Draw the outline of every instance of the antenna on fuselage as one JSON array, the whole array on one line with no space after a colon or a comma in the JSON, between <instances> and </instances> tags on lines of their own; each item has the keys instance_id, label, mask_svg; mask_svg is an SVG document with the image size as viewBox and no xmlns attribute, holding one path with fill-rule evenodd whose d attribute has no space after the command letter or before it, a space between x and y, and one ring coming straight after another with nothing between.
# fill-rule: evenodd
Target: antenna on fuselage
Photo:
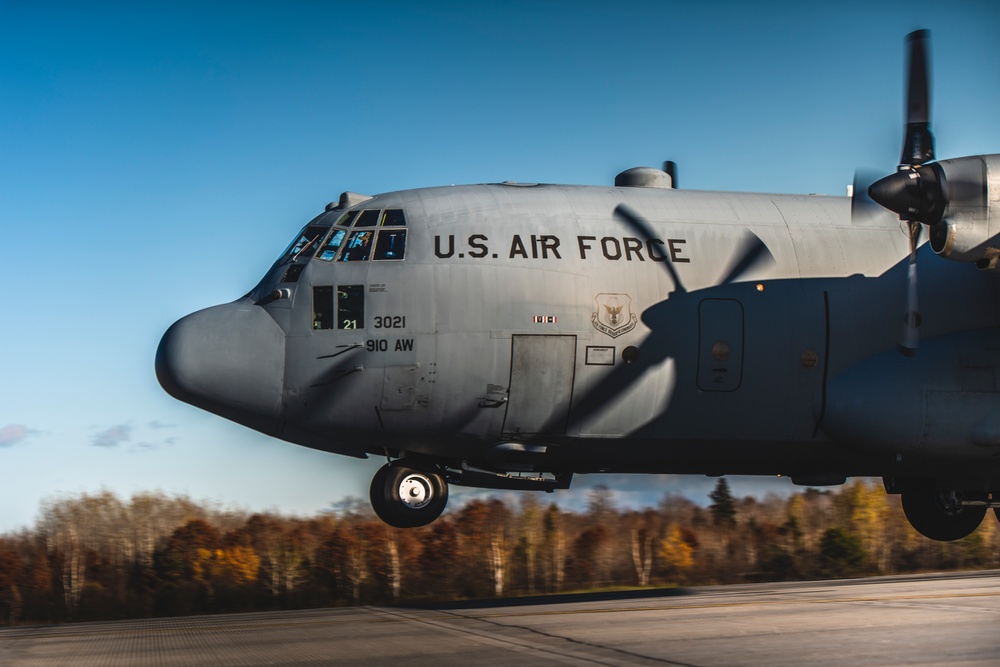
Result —
<instances>
[{"instance_id":1,"label":"antenna on fuselage","mask_svg":"<svg viewBox=\"0 0 1000 667\"><path fill-rule=\"evenodd\" d=\"M670 177L671 183L671 188L676 189L678 188L677 171L677 166L675 162L671 161L665 161L663 164L663 170Z\"/></svg>"}]
</instances>

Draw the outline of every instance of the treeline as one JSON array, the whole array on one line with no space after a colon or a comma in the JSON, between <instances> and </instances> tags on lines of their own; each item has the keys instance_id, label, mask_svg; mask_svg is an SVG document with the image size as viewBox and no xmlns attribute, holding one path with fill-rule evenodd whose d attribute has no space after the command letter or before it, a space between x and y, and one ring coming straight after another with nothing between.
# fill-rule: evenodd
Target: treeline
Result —
<instances>
[{"instance_id":1,"label":"treeline","mask_svg":"<svg viewBox=\"0 0 1000 667\"><path fill-rule=\"evenodd\" d=\"M1000 566L1000 539L992 512L976 533L956 543L927 541L908 526L896 496L886 496L879 484L856 480L834 492L806 489L787 498L735 499L723 477L713 491L707 509L679 496L667 495L658 507L639 511L615 507L608 489L592 490L586 511L570 512L536 494L522 493L513 505L498 499L472 500L423 529L400 530L386 527L360 501L311 518L223 511L183 498L151 493L133 495L127 502L108 492L45 501L34 529L0 537L0 624L43 623L360 604L379 604L548 593L622 586L654 586L800 579Z\"/></svg>"}]
</instances>

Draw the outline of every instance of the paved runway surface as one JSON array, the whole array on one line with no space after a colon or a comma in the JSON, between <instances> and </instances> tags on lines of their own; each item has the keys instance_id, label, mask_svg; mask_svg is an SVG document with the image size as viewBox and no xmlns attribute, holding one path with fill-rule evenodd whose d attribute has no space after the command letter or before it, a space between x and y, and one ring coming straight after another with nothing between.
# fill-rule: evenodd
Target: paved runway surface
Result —
<instances>
[{"instance_id":1,"label":"paved runway surface","mask_svg":"<svg viewBox=\"0 0 1000 667\"><path fill-rule=\"evenodd\" d=\"M568 665L803 666L849 665L854 666L936 665L997 667L1000 663L1000 571L823 582L705 587L622 596L602 596L555 601L551 598L419 609L369 607L0 629L0 664L5 667L231 665L357 665L415 666Z\"/></svg>"}]
</instances>

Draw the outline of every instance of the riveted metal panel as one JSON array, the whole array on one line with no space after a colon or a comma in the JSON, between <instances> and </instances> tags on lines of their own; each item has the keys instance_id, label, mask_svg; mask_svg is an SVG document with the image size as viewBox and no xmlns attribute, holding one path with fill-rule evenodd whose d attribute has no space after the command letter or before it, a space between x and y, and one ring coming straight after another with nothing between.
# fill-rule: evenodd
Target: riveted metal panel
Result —
<instances>
[{"instance_id":1,"label":"riveted metal panel","mask_svg":"<svg viewBox=\"0 0 1000 667\"><path fill-rule=\"evenodd\" d=\"M556 335L512 335L511 374L508 403L503 432L516 435L545 433L560 434L565 432L571 402L576 358L576 336Z\"/></svg>"},{"instance_id":2,"label":"riveted metal panel","mask_svg":"<svg viewBox=\"0 0 1000 667\"><path fill-rule=\"evenodd\" d=\"M416 384L419 366L414 365L406 366L386 366L384 370L384 377L381 404L381 409L385 411L408 410L413 408L416 395Z\"/></svg>"}]
</instances>

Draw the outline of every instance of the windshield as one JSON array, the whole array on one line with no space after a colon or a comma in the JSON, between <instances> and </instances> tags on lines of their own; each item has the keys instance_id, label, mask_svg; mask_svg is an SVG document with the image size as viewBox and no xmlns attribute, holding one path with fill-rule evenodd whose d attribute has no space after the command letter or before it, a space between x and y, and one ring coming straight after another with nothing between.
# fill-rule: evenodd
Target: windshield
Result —
<instances>
[{"instance_id":1,"label":"windshield","mask_svg":"<svg viewBox=\"0 0 1000 667\"><path fill-rule=\"evenodd\" d=\"M316 224L320 219L330 220L326 215L318 217L304 228L283 253L279 262L283 264L314 258L328 262L358 262L392 260L401 260L405 258L407 232L405 215L402 209L386 209L375 208L349 211L341 213L332 227Z\"/></svg>"},{"instance_id":2,"label":"windshield","mask_svg":"<svg viewBox=\"0 0 1000 667\"><path fill-rule=\"evenodd\" d=\"M318 248L320 239L322 239L328 229L324 227L309 225L302 231L294 242L290 244L283 255L283 257L290 257L294 259L304 252L306 257L311 256L314 251Z\"/></svg>"},{"instance_id":3,"label":"windshield","mask_svg":"<svg viewBox=\"0 0 1000 667\"><path fill-rule=\"evenodd\" d=\"M322 245L322 247L316 256L320 259L327 261L332 261L335 257L347 233L345 229L335 229Z\"/></svg>"}]
</instances>

